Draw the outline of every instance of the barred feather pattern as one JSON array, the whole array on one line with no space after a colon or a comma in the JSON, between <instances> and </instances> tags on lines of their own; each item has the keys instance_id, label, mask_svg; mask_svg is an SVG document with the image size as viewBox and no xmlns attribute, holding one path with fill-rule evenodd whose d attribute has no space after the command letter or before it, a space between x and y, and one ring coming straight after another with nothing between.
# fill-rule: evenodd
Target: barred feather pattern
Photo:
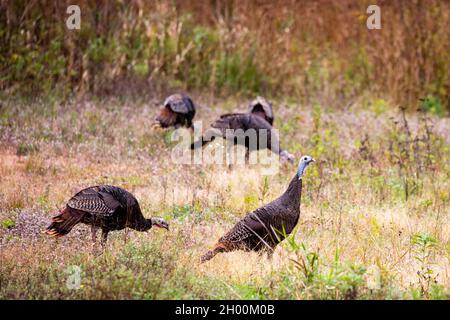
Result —
<instances>
[{"instance_id":1,"label":"barred feather pattern","mask_svg":"<svg viewBox=\"0 0 450 320\"><path fill-rule=\"evenodd\" d=\"M250 213L236 224L232 229L219 240L219 242L229 246L236 247L243 245L249 249L254 250L268 249L273 248L292 232L298 221L300 213L300 208L301 182L296 175L283 195L270 203Z\"/></svg>"},{"instance_id":2,"label":"barred feather pattern","mask_svg":"<svg viewBox=\"0 0 450 320\"><path fill-rule=\"evenodd\" d=\"M111 214L115 211L107 207L103 201L97 197L92 197L92 198L87 195L81 199L72 199L66 204L71 208L92 213L103 214Z\"/></svg>"},{"instance_id":3,"label":"barred feather pattern","mask_svg":"<svg viewBox=\"0 0 450 320\"><path fill-rule=\"evenodd\" d=\"M265 250L270 254L281 241L292 232L298 222L300 214L300 206L301 198L302 182L297 173L291 181L286 191L280 197L266 205L248 214L235 225L231 230L221 237L213 249L204 254L201 258L202 263L211 259L220 252L227 252L236 250L257 251Z\"/></svg>"},{"instance_id":4,"label":"barred feather pattern","mask_svg":"<svg viewBox=\"0 0 450 320\"><path fill-rule=\"evenodd\" d=\"M73 196L68 202L65 208L57 216L53 217L52 222L47 228L45 233L51 236L62 236L68 234L74 226L80 223L91 225L92 229L93 237L95 244L95 235L97 228L101 228L102 232L102 243L106 243L107 236L110 231L121 230L127 227L139 231L146 231L152 228L153 223L151 219L146 219L143 215L138 202L132 194L125 190L119 187L108 185L100 185L87 188L82 190ZM157 224L168 229L168 225L164 226L165 221L155 220Z\"/></svg>"},{"instance_id":5,"label":"barred feather pattern","mask_svg":"<svg viewBox=\"0 0 450 320\"><path fill-rule=\"evenodd\" d=\"M136 198L129 192L121 188L108 185L102 185L100 186L96 186L81 190L68 201L67 205L71 208L88 212L93 214L110 215L114 213L119 207L126 209L138 203L137 202Z\"/></svg>"}]
</instances>

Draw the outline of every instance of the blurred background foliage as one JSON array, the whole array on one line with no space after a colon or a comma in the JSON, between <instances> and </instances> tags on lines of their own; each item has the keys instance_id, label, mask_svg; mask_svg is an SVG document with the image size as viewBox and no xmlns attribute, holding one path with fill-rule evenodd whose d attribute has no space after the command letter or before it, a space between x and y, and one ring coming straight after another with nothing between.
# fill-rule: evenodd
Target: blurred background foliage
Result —
<instances>
[{"instance_id":1,"label":"blurred background foliage","mask_svg":"<svg viewBox=\"0 0 450 320\"><path fill-rule=\"evenodd\" d=\"M247 96L262 94L270 97L285 96L297 99L303 103L317 103L341 108L360 96L388 99L394 103L414 108L420 103L431 112L442 114L450 110L449 97L450 1L431 0L393 1L272 1L257 0L241 1L158 1L92 1L0 0L0 88L6 95L43 96L51 95L66 99L72 96L126 94L150 95L165 89L193 90L218 96L232 94ZM377 3L381 8L382 30L368 30L366 26L366 6ZM67 30L65 22L68 16L66 7L77 3L81 9L81 30Z\"/></svg>"}]
</instances>

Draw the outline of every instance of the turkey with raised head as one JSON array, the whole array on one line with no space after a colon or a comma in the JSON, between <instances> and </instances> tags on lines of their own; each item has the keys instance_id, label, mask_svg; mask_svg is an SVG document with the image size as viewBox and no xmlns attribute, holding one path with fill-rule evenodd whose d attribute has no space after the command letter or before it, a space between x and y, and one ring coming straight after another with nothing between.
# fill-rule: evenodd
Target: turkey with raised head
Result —
<instances>
[{"instance_id":1,"label":"turkey with raised head","mask_svg":"<svg viewBox=\"0 0 450 320\"><path fill-rule=\"evenodd\" d=\"M146 231L150 229L154 226L169 230L169 225L161 218L152 218L148 219L144 218L137 200L131 193L119 187L108 185L100 185L86 188L75 194L67 203L65 208L57 216L53 217L52 222L47 228L45 233L51 236L59 237L67 234L71 231L73 227L79 223L83 223L91 226L92 238L95 250L97 229L102 229L102 246L104 247L106 243L108 234L111 231L123 229L127 227L138 231Z\"/></svg>"},{"instance_id":2,"label":"turkey with raised head","mask_svg":"<svg viewBox=\"0 0 450 320\"><path fill-rule=\"evenodd\" d=\"M272 104L264 98L260 96L258 96L258 97L250 102L248 108L248 112L259 116L263 118L273 126L274 118Z\"/></svg>"},{"instance_id":3,"label":"turkey with raised head","mask_svg":"<svg viewBox=\"0 0 450 320\"><path fill-rule=\"evenodd\" d=\"M286 150L281 149L280 147L278 134L273 129L271 125L263 118L257 115L250 113L232 113L221 115L211 126L199 140L191 144L191 149L197 149L202 147L212 141L218 136L233 142L235 144L240 144L246 147L246 154L247 158L250 151L266 149L266 148L279 155L283 161L293 162L294 157Z\"/></svg>"},{"instance_id":4,"label":"turkey with raised head","mask_svg":"<svg viewBox=\"0 0 450 320\"><path fill-rule=\"evenodd\" d=\"M159 123L162 128L174 127L177 128L184 126L188 128L193 128L192 121L195 115L196 111L195 106L192 100L188 95L182 94L174 94L166 98L164 104L155 120Z\"/></svg>"},{"instance_id":5,"label":"turkey with raised head","mask_svg":"<svg viewBox=\"0 0 450 320\"><path fill-rule=\"evenodd\" d=\"M218 253L238 250L253 251L260 251L265 250L271 255L277 245L289 235L297 224L299 219L302 187L302 178L308 165L315 160L309 156L303 156L300 161L297 171L286 190L280 197L248 214L235 225L232 229L219 239L214 248L201 257L201 263L211 259Z\"/></svg>"}]
</instances>

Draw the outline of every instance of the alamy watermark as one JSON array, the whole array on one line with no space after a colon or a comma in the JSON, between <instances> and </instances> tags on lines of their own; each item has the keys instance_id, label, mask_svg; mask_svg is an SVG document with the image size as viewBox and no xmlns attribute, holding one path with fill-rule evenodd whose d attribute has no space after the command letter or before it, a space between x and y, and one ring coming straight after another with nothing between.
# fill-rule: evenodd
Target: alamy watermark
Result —
<instances>
[{"instance_id":1,"label":"alamy watermark","mask_svg":"<svg viewBox=\"0 0 450 320\"><path fill-rule=\"evenodd\" d=\"M66 25L69 30L80 30L81 28L81 10L79 6L77 5L71 5L67 7L66 12L69 16L66 20Z\"/></svg>"},{"instance_id":2,"label":"alamy watermark","mask_svg":"<svg viewBox=\"0 0 450 320\"><path fill-rule=\"evenodd\" d=\"M279 169L280 163L279 159L292 161L293 157L286 151L280 149L279 140L279 132L275 129L268 130L262 129L237 130L227 129L225 131L212 128L208 129L202 136L202 124L199 120L194 127L195 140L200 142L214 140L215 148L203 148L202 146L192 149L188 147L192 142L192 137L190 132L178 129L173 132L171 138L171 142L176 142L176 146L172 149L171 158L172 162L178 164L197 164L233 165L260 164L263 166L263 174L268 175L272 175L277 173ZM69 30L81 30L81 10L79 5L71 5L67 7L66 12L69 15L66 20L66 25ZM377 5L369 5L365 12L370 15L366 19L366 25L369 30L377 29L381 29L381 8ZM236 147L240 145L245 147Z\"/></svg>"},{"instance_id":3,"label":"alamy watermark","mask_svg":"<svg viewBox=\"0 0 450 320\"><path fill-rule=\"evenodd\" d=\"M66 287L70 290L77 290L81 288L81 277L82 271L80 267L76 265L72 265L68 267L67 267L65 271L68 275L66 282Z\"/></svg>"},{"instance_id":4,"label":"alamy watermark","mask_svg":"<svg viewBox=\"0 0 450 320\"><path fill-rule=\"evenodd\" d=\"M213 165L237 165L260 164L262 167L262 174L267 175L273 175L278 172L280 165L279 159L290 161L293 156L286 151L280 149L279 140L279 131L276 129L250 129L246 130L240 129L235 130L231 129L220 130L216 128L210 128L203 132L202 120L194 122L194 138L191 131L183 129L177 129L172 132L171 139L171 143L175 143L171 153L171 161L176 164Z\"/></svg>"},{"instance_id":5,"label":"alamy watermark","mask_svg":"<svg viewBox=\"0 0 450 320\"><path fill-rule=\"evenodd\" d=\"M381 29L381 8L377 5L369 5L367 8L366 13L371 15L367 17L366 24L366 25L369 30L377 29Z\"/></svg>"},{"instance_id":6,"label":"alamy watermark","mask_svg":"<svg viewBox=\"0 0 450 320\"><path fill-rule=\"evenodd\" d=\"M70 15L66 20L66 25L69 30L81 30L81 11L80 6L76 5L69 5L66 10L66 13ZM366 10L366 13L371 15L367 16L366 25L369 30L381 29L381 8L377 5L369 5Z\"/></svg>"}]
</instances>

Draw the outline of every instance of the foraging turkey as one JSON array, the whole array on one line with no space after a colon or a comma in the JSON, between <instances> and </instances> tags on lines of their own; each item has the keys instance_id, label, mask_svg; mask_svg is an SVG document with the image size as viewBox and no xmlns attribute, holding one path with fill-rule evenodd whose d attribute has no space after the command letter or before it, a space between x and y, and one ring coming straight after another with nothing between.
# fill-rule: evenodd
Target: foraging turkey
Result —
<instances>
[{"instance_id":1,"label":"foraging turkey","mask_svg":"<svg viewBox=\"0 0 450 320\"><path fill-rule=\"evenodd\" d=\"M192 121L196 113L195 106L192 100L189 96L182 94L173 94L166 99L162 108L159 114L155 120L159 123L162 128L165 128L173 126L177 128L184 126L188 128L192 128Z\"/></svg>"},{"instance_id":2,"label":"foraging turkey","mask_svg":"<svg viewBox=\"0 0 450 320\"><path fill-rule=\"evenodd\" d=\"M234 144L243 144L246 148L246 157L248 158L249 151L260 150L266 148L279 155L283 161L293 162L294 157L287 151L280 148L278 135L273 129L271 125L263 118L257 115L250 113L232 113L221 115L219 119L215 121L202 137L197 141L191 144L191 149L195 149L200 148L212 141L217 137L221 137L233 141ZM252 129L255 130L256 136L256 141L251 141L247 133ZM265 138L267 135L267 141L260 141L261 138ZM262 132L259 130L265 130Z\"/></svg>"},{"instance_id":3,"label":"foraging turkey","mask_svg":"<svg viewBox=\"0 0 450 320\"><path fill-rule=\"evenodd\" d=\"M248 214L235 225L230 231L220 238L218 242L213 249L201 257L202 262L212 259L217 254L223 252L228 252L237 250L256 251L266 250L271 255L277 245L289 235L297 224L300 214L300 207L302 187L302 178L308 165L315 160L309 156L303 156L300 161L297 171L285 192L279 198Z\"/></svg>"},{"instance_id":4,"label":"foraging turkey","mask_svg":"<svg viewBox=\"0 0 450 320\"><path fill-rule=\"evenodd\" d=\"M63 211L52 219L52 223L47 228L45 233L51 236L59 237L68 234L76 224L83 223L91 226L92 238L95 249L96 241L96 234L98 229L102 229L102 246L104 247L106 243L108 234L110 231L123 229L127 227L139 231L146 231L150 229L154 226L169 230L169 225L161 218L154 218L148 219L144 218L137 200L131 193L119 187L108 185L100 185L86 188L80 191L71 198Z\"/></svg>"},{"instance_id":5,"label":"foraging turkey","mask_svg":"<svg viewBox=\"0 0 450 320\"><path fill-rule=\"evenodd\" d=\"M251 113L259 116L265 119L269 124L273 126L274 118L273 110L272 108L272 104L265 99L265 98L258 96L258 97L250 102L248 109L249 113Z\"/></svg>"}]
</instances>

